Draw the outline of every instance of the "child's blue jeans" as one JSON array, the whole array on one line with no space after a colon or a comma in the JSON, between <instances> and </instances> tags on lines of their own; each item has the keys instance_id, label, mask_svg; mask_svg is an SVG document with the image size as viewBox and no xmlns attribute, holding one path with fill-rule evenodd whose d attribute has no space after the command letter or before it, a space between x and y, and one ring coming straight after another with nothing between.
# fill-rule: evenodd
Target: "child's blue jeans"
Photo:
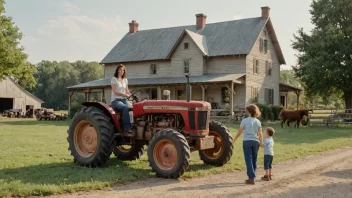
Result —
<instances>
[{"instance_id":1,"label":"child's blue jeans","mask_svg":"<svg viewBox=\"0 0 352 198\"><path fill-rule=\"evenodd\" d=\"M264 170L271 169L272 167L273 156L271 155L264 155Z\"/></svg>"},{"instance_id":2,"label":"child's blue jeans","mask_svg":"<svg viewBox=\"0 0 352 198\"><path fill-rule=\"evenodd\" d=\"M256 177L257 159L258 151L260 146L259 142L250 140L247 140L243 141L243 149L245 161L246 162L247 174L249 179L253 179Z\"/></svg>"}]
</instances>

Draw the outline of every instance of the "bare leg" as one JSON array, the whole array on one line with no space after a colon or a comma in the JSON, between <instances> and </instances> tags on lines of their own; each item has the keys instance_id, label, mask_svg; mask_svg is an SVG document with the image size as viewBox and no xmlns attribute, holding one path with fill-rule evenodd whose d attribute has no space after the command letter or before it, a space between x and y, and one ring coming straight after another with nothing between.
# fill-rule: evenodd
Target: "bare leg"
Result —
<instances>
[{"instance_id":1,"label":"bare leg","mask_svg":"<svg viewBox=\"0 0 352 198\"><path fill-rule=\"evenodd\" d=\"M268 176L272 175L269 173L271 173L271 169L266 169L265 171L265 175Z\"/></svg>"}]
</instances>

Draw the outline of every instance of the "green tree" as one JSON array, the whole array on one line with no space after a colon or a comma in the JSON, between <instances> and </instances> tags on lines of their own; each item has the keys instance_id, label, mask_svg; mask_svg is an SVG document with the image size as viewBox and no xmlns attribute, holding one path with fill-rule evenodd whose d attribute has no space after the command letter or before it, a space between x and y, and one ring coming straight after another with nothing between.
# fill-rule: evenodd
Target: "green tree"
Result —
<instances>
[{"instance_id":1,"label":"green tree","mask_svg":"<svg viewBox=\"0 0 352 198\"><path fill-rule=\"evenodd\" d=\"M310 12L312 16L311 20L315 27L311 30L310 34L305 33L302 28L298 30L298 34L294 35L293 48L299 52L297 55L298 59L298 66L294 66L295 75L301 79L308 94L313 95L318 94L324 96L341 93L345 102L345 106L348 110L352 108L352 32L352 0L313 0Z\"/></svg>"},{"instance_id":2,"label":"green tree","mask_svg":"<svg viewBox=\"0 0 352 198\"><path fill-rule=\"evenodd\" d=\"M83 83L98 79L103 78L104 74L104 71L101 65L97 62L91 62L81 61L82 60L72 63L74 68L79 71L79 77L78 79L80 83Z\"/></svg>"},{"instance_id":3,"label":"green tree","mask_svg":"<svg viewBox=\"0 0 352 198\"><path fill-rule=\"evenodd\" d=\"M6 75L7 76L13 76L18 83L25 88L30 88L34 86L36 82L32 74L36 71L34 66L26 61L28 56L23 52L23 47L19 47L19 42L22 38L22 34L19 32L19 28L15 26L13 22L11 17L5 16L4 0L0 0L0 81L4 79Z\"/></svg>"}]
</instances>

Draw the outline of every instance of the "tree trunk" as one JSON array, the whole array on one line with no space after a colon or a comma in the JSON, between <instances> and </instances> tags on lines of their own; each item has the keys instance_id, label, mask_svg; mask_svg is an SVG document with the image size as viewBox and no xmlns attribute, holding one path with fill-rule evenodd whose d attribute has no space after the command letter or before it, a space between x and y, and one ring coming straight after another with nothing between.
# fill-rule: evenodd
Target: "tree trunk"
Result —
<instances>
[{"instance_id":1,"label":"tree trunk","mask_svg":"<svg viewBox=\"0 0 352 198\"><path fill-rule=\"evenodd\" d=\"M344 97L345 101L346 113L352 113L352 91L344 91Z\"/></svg>"}]
</instances>

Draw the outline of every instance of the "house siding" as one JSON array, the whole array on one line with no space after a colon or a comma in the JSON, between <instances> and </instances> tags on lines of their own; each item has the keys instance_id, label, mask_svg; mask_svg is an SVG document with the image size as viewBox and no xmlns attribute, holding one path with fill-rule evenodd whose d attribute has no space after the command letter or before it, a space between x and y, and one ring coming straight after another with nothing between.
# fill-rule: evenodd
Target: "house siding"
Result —
<instances>
[{"instance_id":1,"label":"house siding","mask_svg":"<svg viewBox=\"0 0 352 198\"><path fill-rule=\"evenodd\" d=\"M183 60L186 59L190 59L190 75L193 76L199 76L203 75L204 67L203 69L204 60L203 56L200 50L199 49L188 35L186 35L181 41L177 47L172 55L171 60L171 62L170 75L173 76L177 77L184 76L184 67ZM188 43L189 45L189 49L184 49L184 43Z\"/></svg>"},{"instance_id":2,"label":"house siding","mask_svg":"<svg viewBox=\"0 0 352 198\"><path fill-rule=\"evenodd\" d=\"M251 103L251 87L258 88L259 94L258 103L264 104L265 100L264 95L265 97L265 88L274 89L274 105L279 105L279 98L280 92L279 94L280 71L280 66L278 58L271 39L268 32L266 28L264 28L257 40L250 53L246 59L246 95L245 100L247 105ZM268 49L266 54L260 52L260 38L267 39L268 41ZM272 62L272 76L266 76L266 68L265 64L267 60ZM254 74L253 72L254 58L259 60L259 69L258 74ZM267 31L266 36L264 31Z\"/></svg>"},{"instance_id":3,"label":"house siding","mask_svg":"<svg viewBox=\"0 0 352 198\"><path fill-rule=\"evenodd\" d=\"M243 54L243 56L237 57L212 57L207 60L206 69L207 67L207 73L245 73L246 71L246 58Z\"/></svg>"},{"instance_id":4,"label":"house siding","mask_svg":"<svg viewBox=\"0 0 352 198\"><path fill-rule=\"evenodd\" d=\"M203 66L205 62L203 56L197 46L196 46L187 34L181 41L175 50L171 57L171 61L152 61L132 63L125 63L128 78L131 79L140 78L163 77L167 77L171 76L176 77L180 77L184 76L184 72L183 59L190 59L190 72L191 76L199 76L203 75L204 70ZM107 64L104 68L104 72L105 78L112 78L116 68L120 64ZM157 64L157 75L151 75L150 70L151 64ZM184 49L184 43L189 43L189 49Z\"/></svg>"}]
</instances>

